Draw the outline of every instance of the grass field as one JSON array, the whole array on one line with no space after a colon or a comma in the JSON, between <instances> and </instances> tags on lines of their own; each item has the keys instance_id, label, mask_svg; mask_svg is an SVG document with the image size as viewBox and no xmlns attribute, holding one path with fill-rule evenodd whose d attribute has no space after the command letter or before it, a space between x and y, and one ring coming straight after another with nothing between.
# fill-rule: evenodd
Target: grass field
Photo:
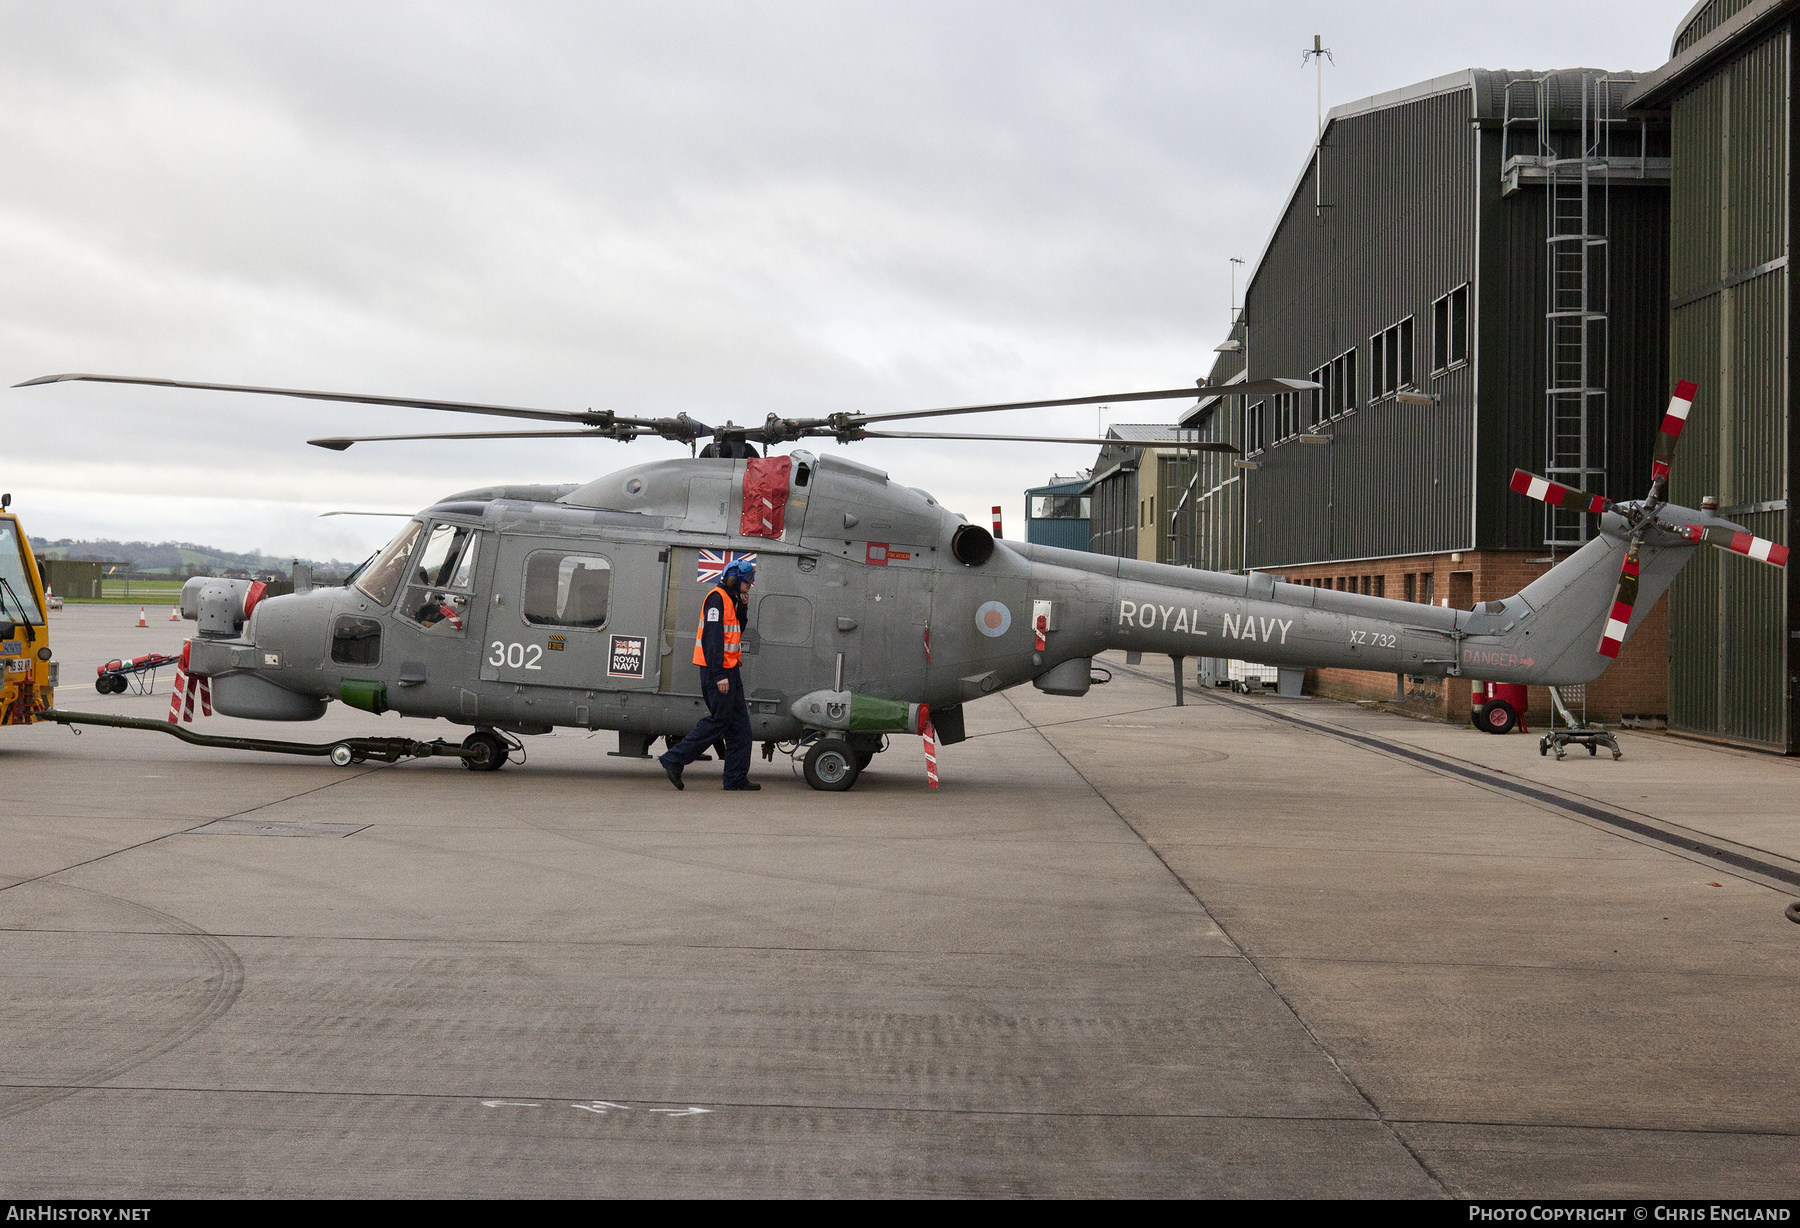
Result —
<instances>
[{"instance_id":1,"label":"grass field","mask_svg":"<svg viewBox=\"0 0 1800 1228\"><path fill-rule=\"evenodd\" d=\"M98 599L64 598L68 604L139 604L147 606L178 605L183 581L108 579L103 580L102 597Z\"/></svg>"}]
</instances>

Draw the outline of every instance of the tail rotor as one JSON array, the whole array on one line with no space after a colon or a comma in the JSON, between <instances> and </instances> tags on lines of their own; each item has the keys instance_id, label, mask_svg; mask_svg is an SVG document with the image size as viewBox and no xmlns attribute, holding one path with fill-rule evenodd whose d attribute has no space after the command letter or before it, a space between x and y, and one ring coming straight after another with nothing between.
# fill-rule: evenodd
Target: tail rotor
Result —
<instances>
[{"instance_id":1,"label":"tail rotor","mask_svg":"<svg viewBox=\"0 0 1800 1228\"><path fill-rule=\"evenodd\" d=\"M1631 622L1639 591L1641 548L1653 528L1687 541L1712 545L1773 566L1786 567L1790 548L1755 536L1725 522L1707 524L1665 523L1657 514L1667 502L1667 485L1674 453L1699 388L1691 380L1679 382L1659 427L1649 494L1640 502L1616 502L1516 469L1509 484L1514 491L1553 506L1599 515L1611 512L1623 518L1630 532L1626 553L1597 651L1608 658L1617 658Z\"/></svg>"}]
</instances>

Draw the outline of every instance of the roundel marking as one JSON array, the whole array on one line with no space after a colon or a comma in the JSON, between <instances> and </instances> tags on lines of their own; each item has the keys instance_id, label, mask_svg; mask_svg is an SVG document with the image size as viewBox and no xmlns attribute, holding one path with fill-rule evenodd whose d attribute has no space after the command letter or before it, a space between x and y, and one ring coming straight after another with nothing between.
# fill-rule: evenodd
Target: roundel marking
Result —
<instances>
[{"instance_id":1,"label":"roundel marking","mask_svg":"<svg viewBox=\"0 0 1800 1228\"><path fill-rule=\"evenodd\" d=\"M975 622L978 630L986 637L998 637L1006 633L1011 625L1012 617L1009 608L999 601L990 601L981 605L975 612Z\"/></svg>"}]
</instances>

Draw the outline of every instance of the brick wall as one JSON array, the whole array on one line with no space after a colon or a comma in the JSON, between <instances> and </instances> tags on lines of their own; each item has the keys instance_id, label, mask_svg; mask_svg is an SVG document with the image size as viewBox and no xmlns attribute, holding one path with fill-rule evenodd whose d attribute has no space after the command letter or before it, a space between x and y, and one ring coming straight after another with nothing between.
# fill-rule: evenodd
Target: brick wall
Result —
<instances>
[{"instance_id":1,"label":"brick wall","mask_svg":"<svg viewBox=\"0 0 1800 1228\"><path fill-rule=\"evenodd\" d=\"M1406 600L1410 574L1412 599L1421 601L1428 590L1433 603L1465 608L1514 594L1549 569L1545 564L1528 562L1528 552L1495 551L1420 556L1349 564L1320 564L1278 569L1288 581ZM1667 710L1668 624L1666 595L1650 612L1605 674L1587 687L1589 718L1615 724L1624 715L1664 715ZM1406 682L1403 708L1423 716L1457 722L1470 719L1470 680L1428 677L1424 683ZM1307 692L1335 699L1396 701L1396 677L1390 673L1329 669L1307 671ZM1547 728L1552 705L1545 688L1531 687L1527 724Z\"/></svg>"}]
</instances>

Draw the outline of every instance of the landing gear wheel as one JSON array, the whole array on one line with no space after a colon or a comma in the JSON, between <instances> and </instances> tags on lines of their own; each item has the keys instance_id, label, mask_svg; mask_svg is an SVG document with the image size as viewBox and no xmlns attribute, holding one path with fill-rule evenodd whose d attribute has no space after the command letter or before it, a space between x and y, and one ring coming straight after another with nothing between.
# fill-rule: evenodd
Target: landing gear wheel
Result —
<instances>
[{"instance_id":1,"label":"landing gear wheel","mask_svg":"<svg viewBox=\"0 0 1800 1228\"><path fill-rule=\"evenodd\" d=\"M1547 757L1548 753L1549 742L1548 737L1540 740L1539 752L1541 757Z\"/></svg>"},{"instance_id":2,"label":"landing gear wheel","mask_svg":"<svg viewBox=\"0 0 1800 1228\"><path fill-rule=\"evenodd\" d=\"M859 772L867 768L874 758L875 752L866 750L857 750L855 753L856 765Z\"/></svg>"},{"instance_id":3,"label":"landing gear wheel","mask_svg":"<svg viewBox=\"0 0 1800 1228\"><path fill-rule=\"evenodd\" d=\"M1588 746L1590 757L1594 757L1597 756L1597 747L1594 743L1589 743Z\"/></svg>"},{"instance_id":4,"label":"landing gear wheel","mask_svg":"<svg viewBox=\"0 0 1800 1228\"><path fill-rule=\"evenodd\" d=\"M1479 725L1486 732L1494 734L1508 734L1515 728L1518 722L1517 714L1510 704L1500 700L1494 700L1484 705L1479 714Z\"/></svg>"},{"instance_id":5,"label":"landing gear wheel","mask_svg":"<svg viewBox=\"0 0 1800 1228\"><path fill-rule=\"evenodd\" d=\"M508 756L508 747L500 737L490 730L482 729L470 734L462 744L464 749L476 752L462 758L463 765L471 771L497 771L506 763Z\"/></svg>"},{"instance_id":6,"label":"landing gear wheel","mask_svg":"<svg viewBox=\"0 0 1800 1228\"><path fill-rule=\"evenodd\" d=\"M814 743L807 752L804 763L804 775L809 787L823 791L845 791L852 787L861 772L858 753L845 741L835 738L824 738Z\"/></svg>"},{"instance_id":7,"label":"landing gear wheel","mask_svg":"<svg viewBox=\"0 0 1800 1228\"><path fill-rule=\"evenodd\" d=\"M346 743L340 743L330 751L330 760L335 766L344 767L351 766L355 762L356 757L351 747Z\"/></svg>"}]
</instances>

